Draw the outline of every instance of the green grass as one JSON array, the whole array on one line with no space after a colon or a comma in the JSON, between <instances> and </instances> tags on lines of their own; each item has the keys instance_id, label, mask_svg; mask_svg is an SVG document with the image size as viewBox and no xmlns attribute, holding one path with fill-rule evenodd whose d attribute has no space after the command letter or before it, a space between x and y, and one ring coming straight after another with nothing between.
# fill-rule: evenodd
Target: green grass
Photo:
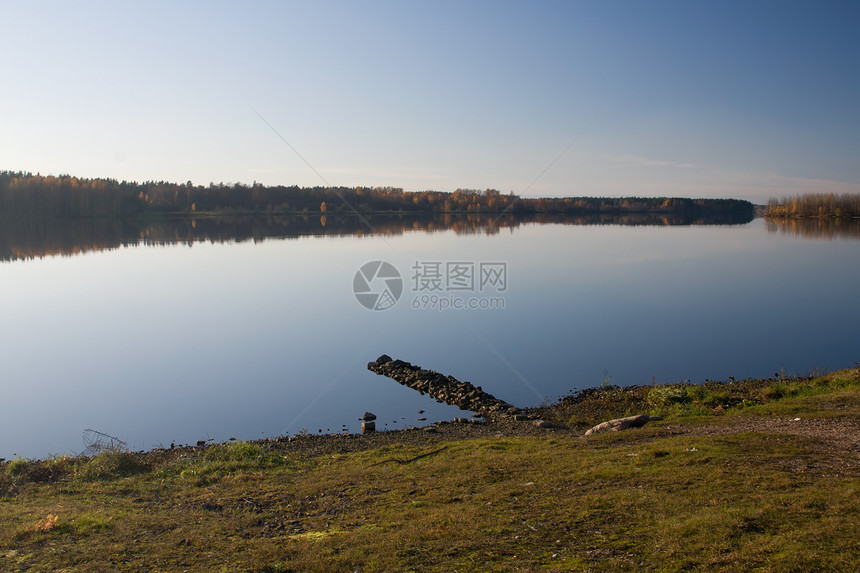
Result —
<instances>
[{"instance_id":1,"label":"green grass","mask_svg":"<svg viewBox=\"0 0 860 573\"><path fill-rule=\"evenodd\" d=\"M579 430L585 430L608 419L641 414L679 419L701 416L719 416L741 412L771 412L772 416L781 408L787 408L786 416L794 406L789 407L785 399L809 397L841 391L855 391L860 389L860 376L857 369L847 369L822 376L806 377L732 380L727 382L709 381L701 385L679 384L622 387L603 385L564 398L557 403L538 409L538 414L560 425ZM767 406L771 404L781 404L781 406Z\"/></svg>"},{"instance_id":2,"label":"green grass","mask_svg":"<svg viewBox=\"0 0 860 573\"><path fill-rule=\"evenodd\" d=\"M671 419L641 429L584 439L563 432L540 437L501 437L448 442L446 449L408 464L382 460L408 459L441 447L388 446L358 452L310 456L284 453L276 443L237 443L209 446L201 451L103 454L92 459L12 460L0 469L0 571L356 571L571 571L658 570L791 571L860 569L860 539L854 533L860 520L860 469L856 454L833 452L828 444L797 436L752 433L718 436L677 435L670 430L679 423L796 413L805 417L860 417L860 391L857 370L816 379L745 384L742 391L715 387L700 391L640 392L644 408L664 411ZM766 390L776 384L784 386L777 394ZM687 415L695 407L709 414Z\"/></svg>"}]
</instances>

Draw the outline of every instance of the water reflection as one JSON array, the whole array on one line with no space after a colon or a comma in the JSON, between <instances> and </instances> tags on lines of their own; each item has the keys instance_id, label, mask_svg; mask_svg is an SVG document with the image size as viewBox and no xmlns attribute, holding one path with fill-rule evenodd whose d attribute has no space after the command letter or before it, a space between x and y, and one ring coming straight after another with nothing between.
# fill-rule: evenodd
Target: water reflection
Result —
<instances>
[{"instance_id":1,"label":"water reflection","mask_svg":"<svg viewBox=\"0 0 860 573\"><path fill-rule=\"evenodd\" d=\"M807 238L828 240L841 239L860 239L860 219L818 219L814 218L790 219L780 219L770 218L766 220L768 233L775 233L797 235Z\"/></svg>"},{"instance_id":2,"label":"water reflection","mask_svg":"<svg viewBox=\"0 0 860 573\"><path fill-rule=\"evenodd\" d=\"M480 234L494 235L505 229L511 230L530 224L656 226L725 225L749 223L749 218L723 214L709 216L652 214L648 213L604 214L574 216L550 213L526 215L469 213L457 214L423 215L419 214L351 215L258 216L149 218L64 218L8 219L0 223L0 261L23 260L48 256L70 256L86 252L111 250L124 246L143 244L155 245L257 241L273 238L292 238L312 236L359 236L374 235L393 236L415 231L430 232L453 230L457 235Z\"/></svg>"}]
</instances>

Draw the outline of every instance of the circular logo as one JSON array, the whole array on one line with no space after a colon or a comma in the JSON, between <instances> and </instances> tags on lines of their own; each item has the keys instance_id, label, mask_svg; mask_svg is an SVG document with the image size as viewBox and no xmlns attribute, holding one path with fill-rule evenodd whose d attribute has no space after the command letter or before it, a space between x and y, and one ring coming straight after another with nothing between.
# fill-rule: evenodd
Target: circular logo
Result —
<instances>
[{"instance_id":1,"label":"circular logo","mask_svg":"<svg viewBox=\"0 0 860 573\"><path fill-rule=\"evenodd\" d=\"M353 285L353 291L358 302L363 306L371 310L386 310L396 304L403 292L403 281L399 272L392 264L384 261L371 261L361 266L354 276Z\"/></svg>"}]
</instances>

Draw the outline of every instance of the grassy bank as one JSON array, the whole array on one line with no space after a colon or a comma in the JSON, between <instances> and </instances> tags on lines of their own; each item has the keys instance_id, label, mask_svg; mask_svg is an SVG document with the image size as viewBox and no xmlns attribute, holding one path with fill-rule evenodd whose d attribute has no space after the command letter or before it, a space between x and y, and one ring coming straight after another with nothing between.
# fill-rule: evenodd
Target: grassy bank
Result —
<instances>
[{"instance_id":1,"label":"grassy bank","mask_svg":"<svg viewBox=\"0 0 860 573\"><path fill-rule=\"evenodd\" d=\"M104 453L90 459L14 460L0 465L0 571L394 571L751 570L860 570L860 460L857 437L860 426L860 371L852 369L817 378L794 380L752 380L696 386L665 386L622 389L608 387L582 393L536 412L564 427L537 432L530 422L477 429L475 437L439 430L392 433L387 442L318 438L212 445L204 448L136 454L124 452ZM638 430L581 438L582 429L597 421L632 413L661 414L665 419Z\"/></svg>"}]
</instances>

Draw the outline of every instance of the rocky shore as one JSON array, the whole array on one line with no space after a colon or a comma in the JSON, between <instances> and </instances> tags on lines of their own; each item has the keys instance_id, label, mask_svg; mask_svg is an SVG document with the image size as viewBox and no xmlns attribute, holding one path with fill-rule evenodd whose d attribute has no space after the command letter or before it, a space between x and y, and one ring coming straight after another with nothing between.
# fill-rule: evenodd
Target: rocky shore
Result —
<instances>
[{"instance_id":1,"label":"rocky shore","mask_svg":"<svg viewBox=\"0 0 860 573\"><path fill-rule=\"evenodd\" d=\"M408 362L394 359L384 354L376 360L368 363L367 368L377 374L386 376L422 394L427 394L438 401L459 407L460 409L474 412L489 420L495 420L499 418L518 414L520 410L508 403L499 399L466 381L461 381L452 376L446 376L435 371L423 369Z\"/></svg>"}]
</instances>

